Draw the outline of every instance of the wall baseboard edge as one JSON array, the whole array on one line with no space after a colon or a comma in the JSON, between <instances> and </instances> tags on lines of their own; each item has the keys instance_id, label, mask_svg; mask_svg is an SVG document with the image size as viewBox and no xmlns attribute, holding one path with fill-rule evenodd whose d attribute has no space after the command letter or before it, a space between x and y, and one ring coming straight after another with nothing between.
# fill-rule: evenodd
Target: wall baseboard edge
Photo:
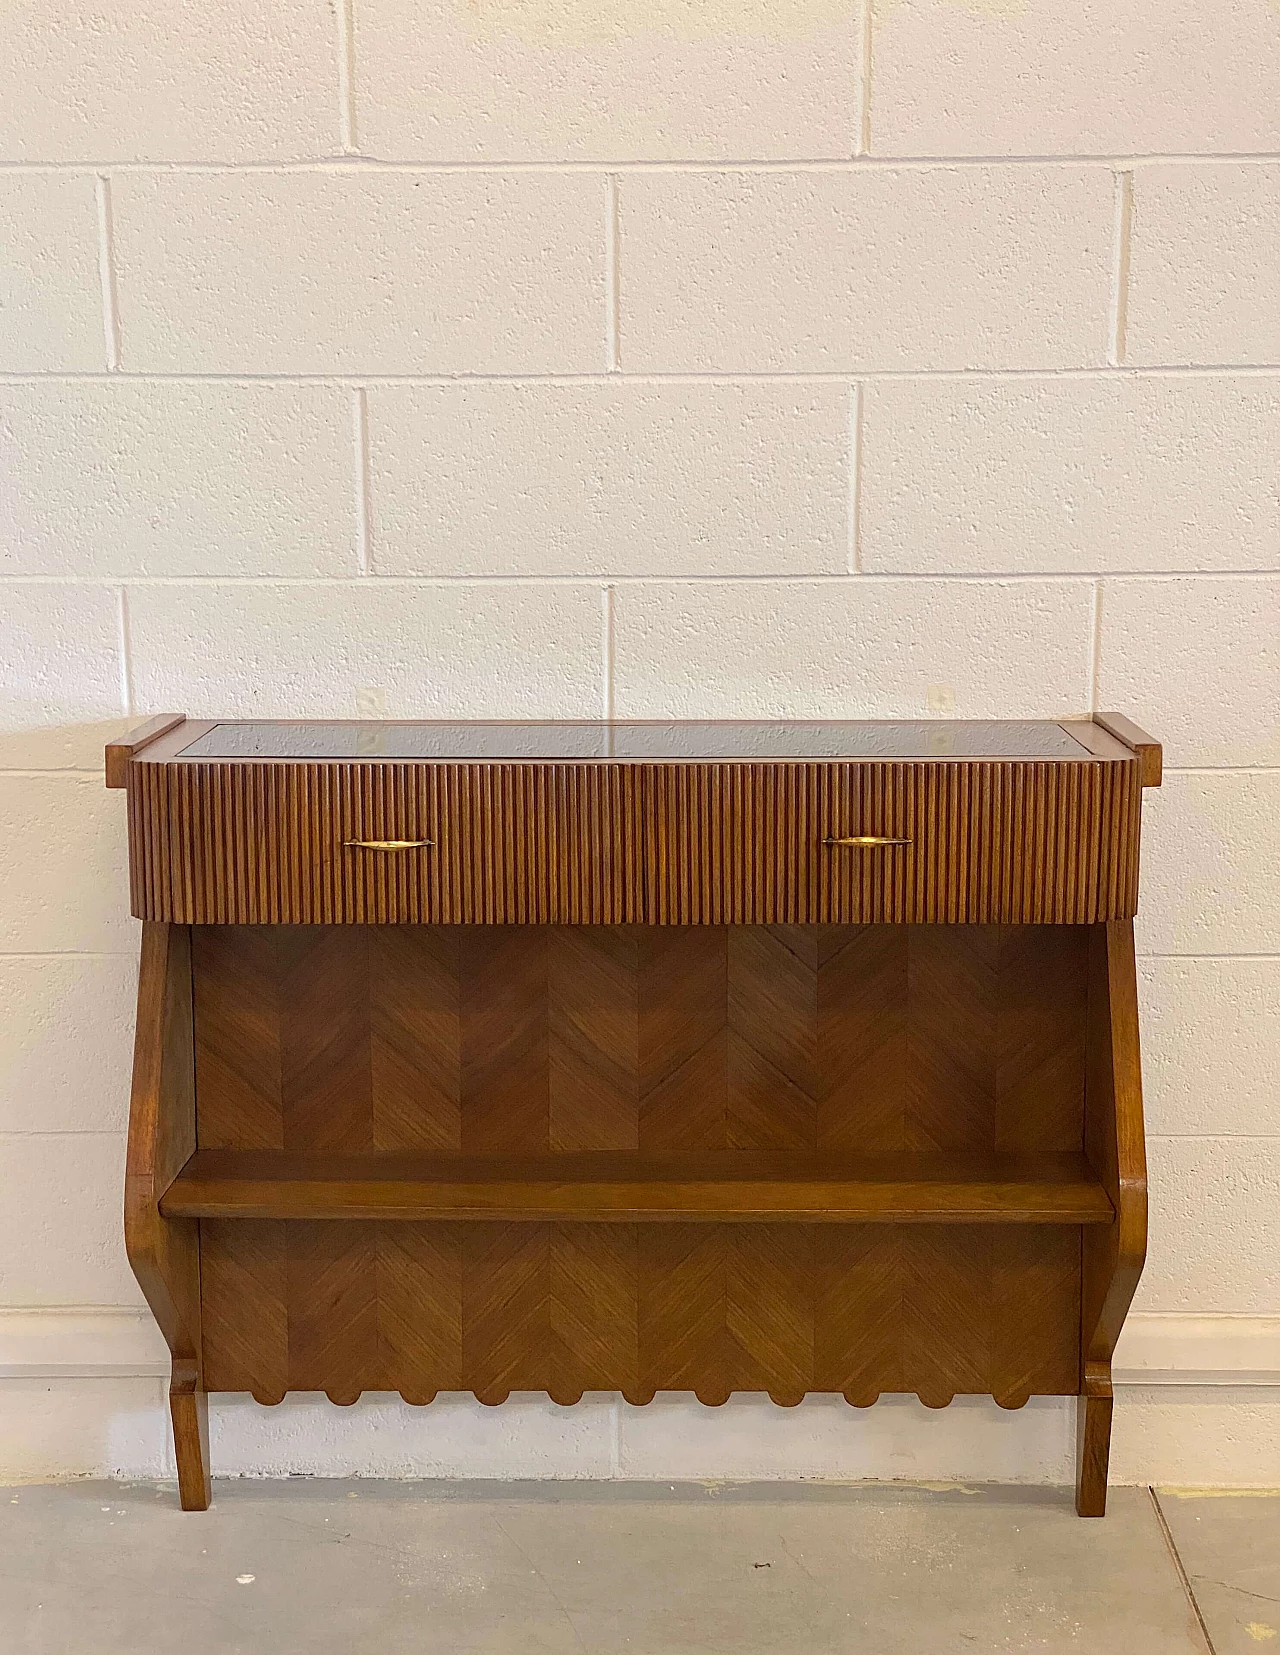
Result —
<instances>
[{"instance_id":1,"label":"wall baseboard edge","mask_svg":"<svg viewBox=\"0 0 1280 1655\"><path fill-rule=\"evenodd\" d=\"M1197 1386L1280 1387L1280 1316L1135 1313L1128 1318L1114 1362L1114 1383L1126 1387ZM0 1309L0 1379L168 1377L168 1352L148 1310L130 1307L39 1307Z\"/></svg>"},{"instance_id":2,"label":"wall baseboard edge","mask_svg":"<svg viewBox=\"0 0 1280 1655\"><path fill-rule=\"evenodd\" d=\"M1113 1362L1113 1381L1120 1386L1280 1387L1280 1315L1137 1313L1127 1319Z\"/></svg>"},{"instance_id":3,"label":"wall baseboard edge","mask_svg":"<svg viewBox=\"0 0 1280 1655\"><path fill-rule=\"evenodd\" d=\"M168 1377L170 1353L148 1309L125 1307L40 1307L0 1309L0 1379Z\"/></svg>"}]
</instances>

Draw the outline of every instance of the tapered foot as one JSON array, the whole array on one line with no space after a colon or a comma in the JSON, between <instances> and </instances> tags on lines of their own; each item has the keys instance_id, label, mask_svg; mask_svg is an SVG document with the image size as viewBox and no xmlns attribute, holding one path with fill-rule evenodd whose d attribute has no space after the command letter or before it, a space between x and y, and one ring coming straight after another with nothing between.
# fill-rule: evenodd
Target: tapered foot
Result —
<instances>
[{"instance_id":1,"label":"tapered foot","mask_svg":"<svg viewBox=\"0 0 1280 1655\"><path fill-rule=\"evenodd\" d=\"M181 1508L186 1511L207 1509L211 1501L209 1458L207 1394L200 1388L195 1362L174 1358L169 1397Z\"/></svg>"},{"instance_id":2,"label":"tapered foot","mask_svg":"<svg viewBox=\"0 0 1280 1655\"><path fill-rule=\"evenodd\" d=\"M1076 1511L1081 1517L1100 1517L1105 1515L1111 1430L1113 1411L1113 1396L1079 1396L1077 1415L1077 1468Z\"/></svg>"}]
</instances>

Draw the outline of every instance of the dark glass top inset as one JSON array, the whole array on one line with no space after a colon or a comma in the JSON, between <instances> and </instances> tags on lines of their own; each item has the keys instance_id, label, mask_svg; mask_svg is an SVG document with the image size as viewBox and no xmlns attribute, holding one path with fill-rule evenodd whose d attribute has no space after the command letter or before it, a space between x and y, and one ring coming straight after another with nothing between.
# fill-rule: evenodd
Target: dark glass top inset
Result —
<instances>
[{"instance_id":1,"label":"dark glass top inset","mask_svg":"<svg viewBox=\"0 0 1280 1655\"><path fill-rule=\"evenodd\" d=\"M250 723L216 725L182 750L182 757L214 759L275 759L509 760L558 761L615 759L624 761L915 758L941 757L1036 759L1089 757L1088 750L1057 723L1045 721L919 721L570 722Z\"/></svg>"}]
</instances>

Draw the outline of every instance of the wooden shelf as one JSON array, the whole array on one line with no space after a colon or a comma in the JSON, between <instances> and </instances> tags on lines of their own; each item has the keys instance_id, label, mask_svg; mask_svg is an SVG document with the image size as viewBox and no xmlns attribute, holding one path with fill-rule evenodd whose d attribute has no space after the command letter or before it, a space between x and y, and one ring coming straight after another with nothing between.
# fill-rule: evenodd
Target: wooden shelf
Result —
<instances>
[{"instance_id":1,"label":"wooden shelf","mask_svg":"<svg viewBox=\"0 0 1280 1655\"><path fill-rule=\"evenodd\" d=\"M900 1153L854 1157L791 1151L721 1151L682 1153L597 1152L539 1156L341 1155L207 1149L191 1156L161 1200L160 1210L167 1218L356 1219L624 1222L814 1222L1103 1224L1113 1220L1113 1208L1082 1154L1011 1155Z\"/></svg>"}]
</instances>

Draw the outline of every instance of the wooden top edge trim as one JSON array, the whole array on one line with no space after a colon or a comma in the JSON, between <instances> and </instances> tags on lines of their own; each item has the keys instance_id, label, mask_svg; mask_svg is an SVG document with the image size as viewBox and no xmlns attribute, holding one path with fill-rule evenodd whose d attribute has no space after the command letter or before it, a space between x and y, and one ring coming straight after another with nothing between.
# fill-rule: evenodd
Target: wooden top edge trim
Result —
<instances>
[{"instance_id":1,"label":"wooden top edge trim","mask_svg":"<svg viewBox=\"0 0 1280 1655\"><path fill-rule=\"evenodd\" d=\"M1080 719L1062 720L1059 727L1071 736L1091 758L1097 761L1135 763L1135 755L1127 745L1088 717Z\"/></svg>"},{"instance_id":2,"label":"wooden top edge trim","mask_svg":"<svg viewBox=\"0 0 1280 1655\"><path fill-rule=\"evenodd\" d=\"M1123 714L1098 712L1093 715L1093 721L1121 741L1137 756L1139 763L1139 779L1143 787L1159 787L1162 779L1162 746Z\"/></svg>"},{"instance_id":3,"label":"wooden top edge trim","mask_svg":"<svg viewBox=\"0 0 1280 1655\"><path fill-rule=\"evenodd\" d=\"M185 722L185 714L160 714L149 718L105 746L105 783L108 788L122 788L126 787L128 763L141 751Z\"/></svg>"},{"instance_id":4,"label":"wooden top edge trim","mask_svg":"<svg viewBox=\"0 0 1280 1655\"><path fill-rule=\"evenodd\" d=\"M919 754L893 757L878 755L763 757L679 757L631 759L612 756L556 758L498 758L482 756L468 758L386 757L370 755L284 757L278 756L190 756L168 750L168 743L160 738L152 750L138 756L138 761L154 768L171 765L200 770L266 768L285 771L306 768L371 768L398 767L406 769L466 770L486 768L536 770L584 770L613 769L619 771L709 769L746 770L785 767L818 769L839 766L924 766L1081 767L1132 763L1139 756L1129 749L1111 753L1089 751L1082 745L1080 753L1036 756Z\"/></svg>"},{"instance_id":5,"label":"wooden top edge trim","mask_svg":"<svg viewBox=\"0 0 1280 1655\"><path fill-rule=\"evenodd\" d=\"M822 727L837 725L882 726L905 724L973 725L978 724L1020 724L1073 729L1078 725L1096 721L1096 714L1083 714L1052 717L969 718L901 715L893 718L683 718L521 718L350 718L328 717L288 718L254 717L248 718L214 717L198 720L202 728L264 726L295 728L311 725L354 727L371 724L386 728L474 726L478 728L589 727L608 725L625 727L708 726L736 728L766 724L780 724Z\"/></svg>"},{"instance_id":6,"label":"wooden top edge trim","mask_svg":"<svg viewBox=\"0 0 1280 1655\"><path fill-rule=\"evenodd\" d=\"M686 757L677 755L634 758L615 755L548 757L395 757L375 754L217 757L184 751L214 727L265 723L289 728L314 723L356 725L372 721L346 720L185 719L148 738L145 752L134 751L133 759L149 766L173 765L182 769L317 768L395 767L423 769L503 768L635 771L642 769L754 768L806 766L815 770L841 765L926 765L1079 766L1133 762L1135 755L1128 745L1086 718L1072 719L938 721L945 723L1032 723L1056 727L1071 737L1079 751L1060 754L877 754ZM469 724L481 729L495 725L596 725L607 720L431 720L376 720L379 725ZM705 723L730 726L792 720L626 720L612 723L660 724ZM807 724L841 723L888 724L915 720L803 720Z\"/></svg>"}]
</instances>

